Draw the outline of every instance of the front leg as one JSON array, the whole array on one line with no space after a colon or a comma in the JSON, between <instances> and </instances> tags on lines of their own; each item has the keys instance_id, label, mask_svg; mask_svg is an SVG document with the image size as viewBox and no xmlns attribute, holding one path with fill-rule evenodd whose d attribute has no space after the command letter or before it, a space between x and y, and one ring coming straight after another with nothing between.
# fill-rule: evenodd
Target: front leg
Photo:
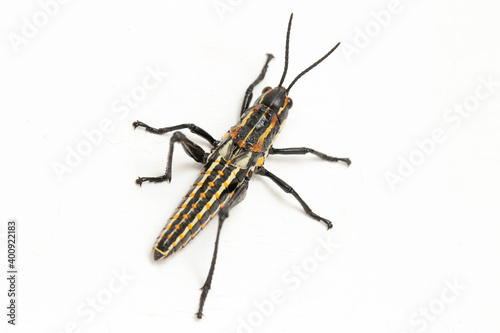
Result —
<instances>
[{"instance_id":1,"label":"front leg","mask_svg":"<svg viewBox=\"0 0 500 333\"><path fill-rule=\"evenodd\" d=\"M187 154L197 162L201 163L205 163L207 155L203 149L195 143L191 141L180 132L175 132L171 138L170 143L168 156L167 161L166 171L164 175L157 177L140 177L136 179L136 183L141 186L143 182L147 181L150 182L156 182L156 183L165 181L170 182L171 180L172 168L172 164L174 145L177 142L181 143L184 150Z\"/></svg>"},{"instance_id":2,"label":"front leg","mask_svg":"<svg viewBox=\"0 0 500 333\"><path fill-rule=\"evenodd\" d=\"M337 162L341 161L346 163L348 167L351 163L350 158L341 158L333 157L317 151L313 149L304 147L296 148L288 148L278 149L271 147L269 153L269 154L274 155L280 154L281 155L304 155L308 153L314 154L324 160L333 162Z\"/></svg>"},{"instance_id":3,"label":"front leg","mask_svg":"<svg viewBox=\"0 0 500 333\"><path fill-rule=\"evenodd\" d=\"M245 93L240 114L240 115L244 115L243 114L250 105L252 99L254 87L261 82L264 78L267 71L268 66L269 62L275 57L271 54L267 54L267 59L264 66L261 71L259 75L250 85L247 89Z\"/></svg>"},{"instance_id":4,"label":"front leg","mask_svg":"<svg viewBox=\"0 0 500 333\"><path fill-rule=\"evenodd\" d=\"M216 140L207 132L201 128L191 123L187 124L182 124L174 126L161 128L154 128L144 123L139 121L135 121L132 125L133 125L134 129L138 127L142 127L148 132L160 135L177 130L188 128L191 132L200 136L209 142L212 146L216 146L219 140Z\"/></svg>"}]
</instances>

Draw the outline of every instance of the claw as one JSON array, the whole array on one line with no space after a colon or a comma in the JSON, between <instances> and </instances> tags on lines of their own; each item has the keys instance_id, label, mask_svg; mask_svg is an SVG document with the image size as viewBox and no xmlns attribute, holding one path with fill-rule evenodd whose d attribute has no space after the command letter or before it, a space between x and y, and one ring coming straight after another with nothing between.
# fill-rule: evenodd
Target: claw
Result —
<instances>
[{"instance_id":1,"label":"claw","mask_svg":"<svg viewBox=\"0 0 500 333\"><path fill-rule=\"evenodd\" d=\"M340 158L342 159L338 159L346 163L348 167L349 165L350 167L351 162L352 161L348 158Z\"/></svg>"},{"instance_id":2,"label":"claw","mask_svg":"<svg viewBox=\"0 0 500 333\"><path fill-rule=\"evenodd\" d=\"M319 218L318 220L326 224L327 228L327 230L331 229L333 226L332 222L324 218L318 216Z\"/></svg>"},{"instance_id":3,"label":"claw","mask_svg":"<svg viewBox=\"0 0 500 333\"><path fill-rule=\"evenodd\" d=\"M349 158L339 158L327 156L327 159L328 161L337 162L341 161L347 164L347 166L350 166L351 162Z\"/></svg>"}]
</instances>

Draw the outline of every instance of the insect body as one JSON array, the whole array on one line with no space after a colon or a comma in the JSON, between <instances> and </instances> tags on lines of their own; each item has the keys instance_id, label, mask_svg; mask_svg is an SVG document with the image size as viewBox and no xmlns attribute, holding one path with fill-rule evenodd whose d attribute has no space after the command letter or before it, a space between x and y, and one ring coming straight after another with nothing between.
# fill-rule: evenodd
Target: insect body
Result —
<instances>
[{"instance_id":1,"label":"insect body","mask_svg":"<svg viewBox=\"0 0 500 333\"><path fill-rule=\"evenodd\" d=\"M165 258L187 244L207 222L212 217L233 197L235 191L246 184L253 174L256 168L262 166L264 159L280 129L280 125L285 118L289 108L286 101L280 104L274 103L274 107L267 106L265 99L274 99L276 103L285 94L284 88L277 90L268 90L260 99L259 103L248 109L243 115L239 123L227 132L210 155L204 157L204 167L165 228L155 244L154 255L156 259Z\"/></svg>"},{"instance_id":2,"label":"insect body","mask_svg":"<svg viewBox=\"0 0 500 333\"><path fill-rule=\"evenodd\" d=\"M140 177L136 181L140 186L144 181L155 182L170 181L174 144L178 142L182 145L186 153L196 161L204 165L198 177L182 200L155 243L153 250L155 260L165 259L185 246L218 212L219 222L213 257L208 277L202 289L197 317L201 318L205 300L210 288L216 260L221 227L231 208L243 200L247 190L249 181L255 173L268 177L286 192L292 194L299 202L307 214L331 228L331 222L313 212L292 187L263 167L263 163L269 154L302 154L311 153L325 160L336 162L341 161L350 164L350 159L332 157L308 148L295 148L275 149L273 144L283 125L293 102L288 96L290 89L300 77L313 68L327 57L337 48L338 44L319 60L297 76L287 88L282 86L286 74L288 63L289 37L293 13L289 21L287 32L285 62L285 68L279 85L275 88L267 87L250 107L253 88L264 78L268 64L273 57L270 53L260 74L247 90L244 98L239 122L223 135L222 140L216 140L207 132L193 124L186 124L156 129L138 121L134 122L133 127L142 127L149 132L160 134L176 131L171 138L166 170L164 175L157 177ZM211 153L206 153L203 149L176 130L185 128L202 137L212 145Z\"/></svg>"}]
</instances>

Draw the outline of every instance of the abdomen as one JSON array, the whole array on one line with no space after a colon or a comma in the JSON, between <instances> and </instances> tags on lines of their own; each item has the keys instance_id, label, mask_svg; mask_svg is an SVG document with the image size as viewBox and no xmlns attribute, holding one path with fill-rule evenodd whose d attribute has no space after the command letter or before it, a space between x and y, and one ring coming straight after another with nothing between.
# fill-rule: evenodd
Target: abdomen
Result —
<instances>
[{"instance_id":1,"label":"abdomen","mask_svg":"<svg viewBox=\"0 0 500 333\"><path fill-rule=\"evenodd\" d=\"M238 175L239 169L222 161L216 161L206 164L186 195L182 199L182 200L158 238L153 249L155 260L164 259L186 246L211 219L216 215L219 210L227 201L234 191L239 186Z\"/></svg>"}]
</instances>

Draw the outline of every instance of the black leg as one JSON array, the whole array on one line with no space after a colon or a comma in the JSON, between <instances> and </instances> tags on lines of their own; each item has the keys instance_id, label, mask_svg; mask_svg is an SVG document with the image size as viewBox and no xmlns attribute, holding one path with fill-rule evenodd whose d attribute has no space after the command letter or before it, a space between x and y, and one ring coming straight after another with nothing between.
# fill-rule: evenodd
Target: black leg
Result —
<instances>
[{"instance_id":1,"label":"black leg","mask_svg":"<svg viewBox=\"0 0 500 333\"><path fill-rule=\"evenodd\" d=\"M253 91L254 87L264 79L268 66L269 62L275 57L271 54L267 54L267 59L265 64L261 71L261 72L255 81L250 84L245 93L245 94L240 115L242 115L249 106L253 95Z\"/></svg>"},{"instance_id":2,"label":"black leg","mask_svg":"<svg viewBox=\"0 0 500 333\"><path fill-rule=\"evenodd\" d=\"M214 272L216 261L217 256L220 233L224 221L228 216L229 210L245 198L246 192L248 188L248 181L245 181L234 193L232 196L224 206L218 213L219 219L218 229L216 238L214 251L210 268L207 278L202 288L201 287L202 293L200 297L199 309L196 315L198 319L201 319L203 315L203 310L204 304L211 286L212 279Z\"/></svg>"},{"instance_id":3,"label":"black leg","mask_svg":"<svg viewBox=\"0 0 500 333\"><path fill-rule=\"evenodd\" d=\"M273 181L284 191L293 195L299 202L303 208L306 213L313 218L326 224L328 230L332 227L332 223L328 220L314 213L310 208L296 192L293 188L281 179L267 170L263 167L260 167L256 172L257 174L262 175L268 177Z\"/></svg>"},{"instance_id":4,"label":"black leg","mask_svg":"<svg viewBox=\"0 0 500 333\"><path fill-rule=\"evenodd\" d=\"M136 179L136 183L141 186L144 181L153 182L157 182L155 183L166 181L171 182L172 164L173 152L174 148L174 144L177 142L181 143L182 146L187 154L197 162L201 163L205 163L206 157L205 151L199 146L187 138L180 132L175 132L171 138L170 141L169 151L167 161L166 171L164 175L157 177L140 177Z\"/></svg>"},{"instance_id":5,"label":"black leg","mask_svg":"<svg viewBox=\"0 0 500 333\"><path fill-rule=\"evenodd\" d=\"M170 132L177 130L182 129L188 128L191 132L200 136L209 142L213 147L219 142L213 138L210 134L201 128L193 124L182 124L174 126L162 128L154 128L144 123L139 121L135 121L132 125L133 125L134 129L138 127L142 127L148 132L161 135Z\"/></svg>"},{"instance_id":6,"label":"black leg","mask_svg":"<svg viewBox=\"0 0 500 333\"><path fill-rule=\"evenodd\" d=\"M298 148L290 148L278 149L271 147L269 154L292 155L303 155L309 153L313 154L321 158L322 159L333 162L337 162L341 161L345 163L346 163L348 167L351 163L351 162L349 158L342 158L332 157L323 153L314 150L314 149L302 147Z\"/></svg>"}]
</instances>

